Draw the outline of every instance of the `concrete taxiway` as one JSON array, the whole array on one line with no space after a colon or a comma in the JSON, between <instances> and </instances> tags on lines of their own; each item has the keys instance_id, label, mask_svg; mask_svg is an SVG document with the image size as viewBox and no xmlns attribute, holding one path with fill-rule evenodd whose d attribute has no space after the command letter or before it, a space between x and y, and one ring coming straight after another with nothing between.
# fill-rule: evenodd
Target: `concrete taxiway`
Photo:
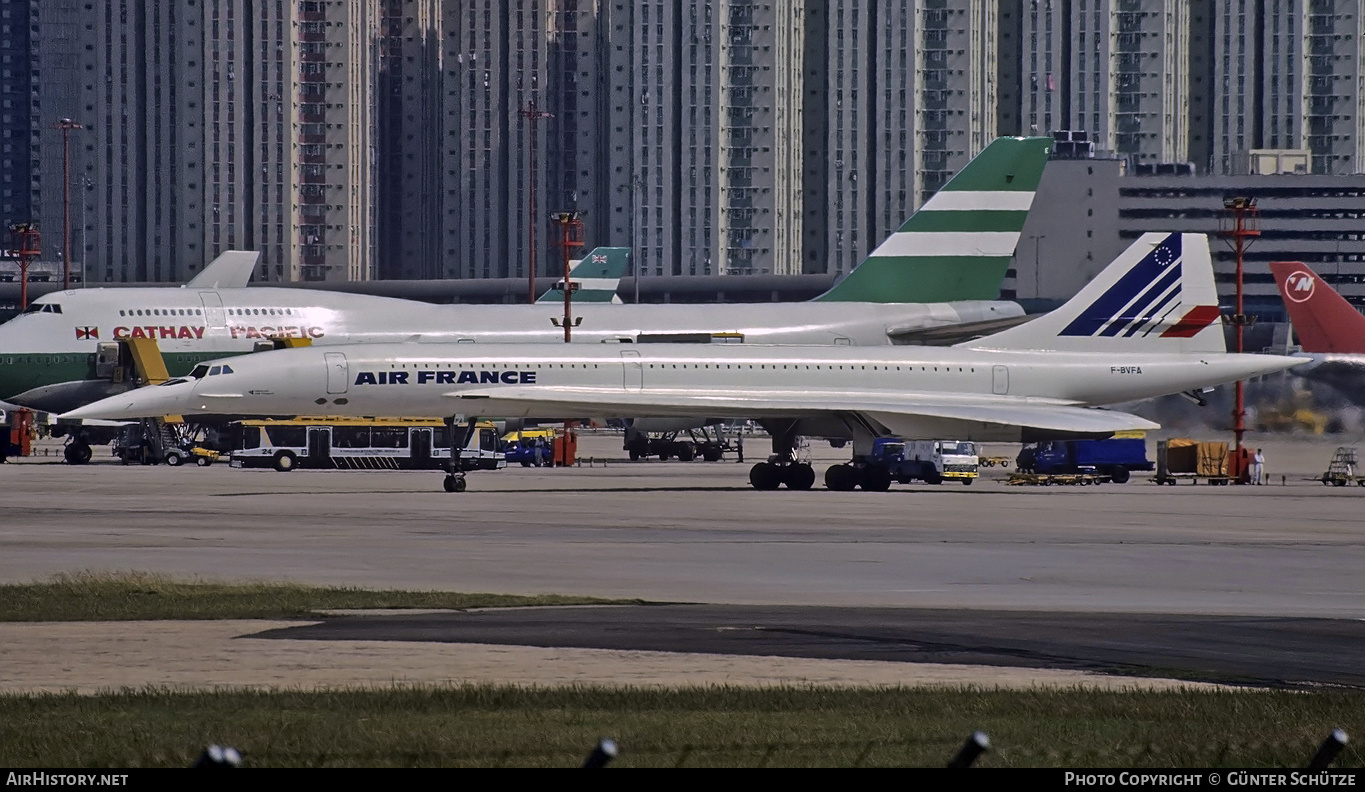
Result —
<instances>
[{"instance_id":1,"label":"concrete taxiway","mask_svg":"<svg viewBox=\"0 0 1365 792\"><path fill-rule=\"evenodd\" d=\"M876 608L973 611L953 639L963 654L951 662L1005 664L1011 652L1040 657L1053 668L1213 670L1202 678L1360 683L1337 663L1358 644L1365 607L1364 487L1329 488L1307 479L1323 470L1340 438L1304 442L1252 438L1266 449L1275 485L1263 487L1155 486L1138 477L1126 486L1008 488L997 469L973 486L897 486L889 493L754 492L746 484L747 464L690 462L607 463L564 470L515 468L471 477L471 490L456 496L439 491L440 473L297 471L288 474L213 468L126 467L105 463L77 469L39 459L0 467L8 508L0 526L0 581L20 582L76 570L135 570L218 579L284 580L322 584L518 593L557 593L718 605L705 618L767 624L745 608L772 606L851 609L800 628L810 646L856 646L824 629ZM1003 612L1026 612L1055 626L1006 652ZM785 640L750 650L697 640L692 652L791 653L799 657L847 656L799 653ZM1108 619L1125 639L1100 646L1068 638ZM642 635L634 649L674 651L628 621L615 635ZM611 438L594 438L580 446L584 456L619 457ZM913 632L895 634L901 650L938 629L909 619ZM1292 658L1295 645L1326 653L1320 667ZM812 449L819 468L847 455L822 446ZM456 630L432 641L494 641ZM928 660L929 654L902 651L897 660ZM545 645L533 636L509 642ZM571 646L597 646L585 636Z\"/></svg>"}]
</instances>

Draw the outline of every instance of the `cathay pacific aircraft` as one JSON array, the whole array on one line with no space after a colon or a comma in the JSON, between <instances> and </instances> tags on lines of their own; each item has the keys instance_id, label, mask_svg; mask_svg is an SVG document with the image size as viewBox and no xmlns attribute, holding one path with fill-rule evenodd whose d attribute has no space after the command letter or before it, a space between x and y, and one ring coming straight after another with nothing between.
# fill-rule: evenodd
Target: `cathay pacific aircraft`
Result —
<instances>
[{"instance_id":1,"label":"cathay pacific aircraft","mask_svg":"<svg viewBox=\"0 0 1365 792\"><path fill-rule=\"evenodd\" d=\"M200 364L187 377L113 397L72 412L69 417L119 420L170 415L442 415L470 422L476 417L603 415L609 417L709 415L760 420L773 438L773 456L751 468L750 483L757 489L809 489L816 473L793 454L798 435L851 438L856 464L832 466L825 475L831 489L885 489L891 480L886 469L860 463L875 437L1012 441L1109 436L1118 431L1158 428L1142 418L1094 407L1181 392L1281 370L1300 362L1289 357L1226 354L1207 238L1200 234L1146 234L1060 309L1027 323L957 347L886 346L876 347L651 344L638 346L411 343L288 349ZM452 472L444 483L448 492L464 489L464 476Z\"/></svg>"},{"instance_id":2,"label":"cathay pacific aircraft","mask_svg":"<svg viewBox=\"0 0 1365 792\"><path fill-rule=\"evenodd\" d=\"M562 315L555 300L531 305L437 305L335 292L245 286L246 278L226 278L216 263L184 288L79 289L45 295L20 316L0 327L0 400L51 412L66 411L132 387L130 382L114 380L120 369L118 338L156 338L172 376L184 375L204 360L251 352L276 337L309 338L314 346L405 341L487 343L562 342L563 332L550 321ZM572 335L576 342L635 341L641 336L716 337L762 343L886 345L916 330L968 323L990 324L1023 316L1019 305L997 298L1050 150L1051 138L1000 138L987 147L842 281L816 300L805 303L624 305L586 300L580 288L574 313L583 319ZM620 249L598 249L584 263L600 265L599 257L613 258ZM609 273L594 273L590 291L602 291ZM88 459L89 448L76 447L75 460Z\"/></svg>"}]
</instances>

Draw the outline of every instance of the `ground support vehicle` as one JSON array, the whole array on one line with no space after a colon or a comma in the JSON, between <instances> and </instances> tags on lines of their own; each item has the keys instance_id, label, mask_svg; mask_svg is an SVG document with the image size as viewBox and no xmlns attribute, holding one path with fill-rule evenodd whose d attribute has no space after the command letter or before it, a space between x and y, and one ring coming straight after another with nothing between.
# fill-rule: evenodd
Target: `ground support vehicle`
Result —
<instances>
[{"instance_id":1,"label":"ground support vehicle","mask_svg":"<svg viewBox=\"0 0 1365 792\"><path fill-rule=\"evenodd\" d=\"M929 484L939 484L946 480L954 480L969 485L979 476L979 466L975 443L951 440L907 441L892 437L874 439L871 453L853 459L849 464L832 466L826 473L826 485L829 489L846 491L859 487L865 490L886 491L894 480L905 485L917 479Z\"/></svg>"},{"instance_id":2,"label":"ground support vehicle","mask_svg":"<svg viewBox=\"0 0 1365 792\"><path fill-rule=\"evenodd\" d=\"M1228 443L1220 441L1198 441L1187 438L1174 438L1158 442L1157 451L1156 474L1151 480L1158 484L1174 484L1184 479L1197 484L1202 480L1211 485L1227 485L1232 478L1228 475Z\"/></svg>"},{"instance_id":3,"label":"ground support vehicle","mask_svg":"<svg viewBox=\"0 0 1365 792\"><path fill-rule=\"evenodd\" d=\"M1146 440L1137 437L1090 440L1072 440L1045 442L1024 447L1017 458L1018 469L1025 473L1054 474L1101 474L1106 480L1122 484L1128 481L1132 471L1152 471L1154 464L1146 458Z\"/></svg>"},{"instance_id":4,"label":"ground support vehicle","mask_svg":"<svg viewBox=\"0 0 1365 792\"><path fill-rule=\"evenodd\" d=\"M299 418L282 420L247 420L234 422L232 432L235 436L229 464L234 467L270 467L284 473L299 468L335 469L447 469L451 461L451 429L440 419ZM496 425L490 422L481 422L475 426L459 457L459 472L500 469L506 465ZM466 428L457 424L453 429L454 437L461 437Z\"/></svg>"},{"instance_id":5,"label":"ground support vehicle","mask_svg":"<svg viewBox=\"0 0 1365 792\"><path fill-rule=\"evenodd\" d=\"M34 412L26 409L0 410L0 463L4 462L10 457L21 457L30 455L32 442L37 436L37 426Z\"/></svg>"},{"instance_id":6,"label":"ground support vehicle","mask_svg":"<svg viewBox=\"0 0 1365 792\"><path fill-rule=\"evenodd\" d=\"M519 464L524 467L539 467L554 464L554 449L555 431L551 429L526 429L521 431L510 432L503 436L505 458L508 465Z\"/></svg>"},{"instance_id":7,"label":"ground support vehicle","mask_svg":"<svg viewBox=\"0 0 1365 792\"><path fill-rule=\"evenodd\" d=\"M1353 483L1365 487L1365 478L1357 474L1358 466L1357 450L1352 447L1338 447L1329 463L1328 470L1322 474L1321 480L1324 485L1343 486Z\"/></svg>"},{"instance_id":8,"label":"ground support vehicle","mask_svg":"<svg viewBox=\"0 0 1365 792\"><path fill-rule=\"evenodd\" d=\"M627 427L623 437L623 449L627 451L630 459L636 461L655 455L661 460L676 458L680 461L691 461L695 459L702 459L709 462L720 461L726 451L734 450L733 444L727 439L719 426L711 427L698 427L659 433L640 432L631 427Z\"/></svg>"},{"instance_id":9,"label":"ground support vehicle","mask_svg":"<svg viewBox=\"0 0 1365 792\"><path fill-rule=\"evenodd\" d=\"M979 465L982 467L995 467L1008 468L1014 460L1007 456L990 456L986 457L979 457Z\"/></svg>"}]
</instances>

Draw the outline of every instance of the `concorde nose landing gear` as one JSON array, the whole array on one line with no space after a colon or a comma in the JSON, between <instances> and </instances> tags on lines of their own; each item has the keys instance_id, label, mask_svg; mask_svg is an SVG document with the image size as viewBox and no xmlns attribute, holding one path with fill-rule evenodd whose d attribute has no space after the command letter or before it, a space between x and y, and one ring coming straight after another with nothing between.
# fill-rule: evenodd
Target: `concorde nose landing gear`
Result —
<instances>
[{"instance_id":1,"label":"concorde nose landing gear","mask_svg":"<svg viewBox=\"0 0 1365 792\"><path fill-rule=\"evenodd\" d=\"M892 480L891 472L883 465L857 465L847 463L832 466L826 471L825 482L828 489L836 491L851 491L859 487L866 491L884 492L889 490Z\"/></svg>"}]
</instances>

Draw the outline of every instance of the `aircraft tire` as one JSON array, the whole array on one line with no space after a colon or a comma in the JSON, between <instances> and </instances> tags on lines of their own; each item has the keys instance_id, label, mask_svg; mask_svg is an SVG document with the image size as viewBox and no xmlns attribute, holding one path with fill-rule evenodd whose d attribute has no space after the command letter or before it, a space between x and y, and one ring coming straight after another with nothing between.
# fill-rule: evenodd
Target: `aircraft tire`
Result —
<instances>
[{"instance_id":1,"label":"aircraft tire","mask_svg":"<svg viewBox=\"0 0 1365 792\"><path fill-rule=\"evenodd\" d=\"M447 475L443 483L443 487L447 493L454 493L465 492L467 485L466 481L463 476Z\"/></svg>"},{"instance_id":2,"label":"aircraft tire","mask_svg":"<svg viewBox=\"0 0 1365 792\"><path fill-rule=\"evenodd\" d=\"M782 482L782 474L778 466L768 462L761 462L754 465L751 469L749 478L752 488L763 491L769 491L778 489Z\"/></svg>"},{"instance_id":3,"label":"aircraft tire","mask_svg":"<svg viewBox=\"0 0 1365 792\"><path fill-rule=\"evenodd\" d=\"M892 478L889 471L886 467L879 465L871 465L863 469L860 485L864 491L884 492L889 490Z\"/></svg>"},{"instance_id":4,"label":"aircraft tire","mask_svg":"<svg viewBox=\"0 0 1365 792\"><path fill-rule=\"evenodd\" d=\"M64 450L64 458L68 464L77 465L82 465L87 463L91 460L92 452L90 446L83 442L78 441L67 444Z\"/></svg>"},{"instance_id":5,"label":"aircraft tire","mask_svg":"<svg viewBox=\"0 0 1365 792\"><path fill-rule=\"evenodd\" d=\"M183 456L179 451L169 451L164 457L163 461L170 467L177 467L182 465L184 461Z\"/></svg>"},{"instance_id":6,"label":"aircraft tire","mask_svg":"<svg viewBox=\"0 0 1365 792\"><path fill-rule=\"evenodd\" d=\"M696 455L695 449L690 443L677 443L674 447L674 453L679 461L688 462L693 460Z\"/></svg>"},{"instance_id":7,"label":"aircraft tire","mask_svg":"<svg viewBox=\"0 0 1365 792\"><path fill-rule=\"evenodd\" d=\"M276 471L283 472L289 472L295 469L297 462L295 455L288 451L280 451L275 454L273 458L273 466Z\"/></svg>"},{"instance_id":8,"label":"aircraft tire","mask_svg":"<svg viewBox=\"0 0 1365 792\"><path fill-rule=\"evenodd\" d=\"M790 490L809 490L813 487L816 477L813 467L805 463L798 463L787 466L783 472L783 482Z\"/></svg>"},{"instance_id":9,"label":"aircraft tire","mask_svg":"<svg viewBox=\"0 0 1365 792\"><path fill-rule=\"evenodd\" d=\"M828 467L825 476L825 482L827 489L842 492L851 491L856 487L858 480L858 473L851 465L845 464Z\"/></svg>"},{"instance_id":10,"label":"aircraft tire","mask_svg":"<svg viewBox=\"0 0 1365 792\"><path fill-rule=\"evenodd\" d=\"M639 461L642 457L642 455L638 449L632 446L628 451L629 455L629 459L632 461Z\"/></svg>"},{"instance_id":11,"label":"aircraft tire","mask_svg":"<svg viewBox=\"0 0 1365 792\"><path fill-rule=\"evenodd\" d=\"M723 453L719 448L712 447L708 447L703 450L703 459L708 462L716 462L721 460Z\"/></svg>"}]
</instances>

